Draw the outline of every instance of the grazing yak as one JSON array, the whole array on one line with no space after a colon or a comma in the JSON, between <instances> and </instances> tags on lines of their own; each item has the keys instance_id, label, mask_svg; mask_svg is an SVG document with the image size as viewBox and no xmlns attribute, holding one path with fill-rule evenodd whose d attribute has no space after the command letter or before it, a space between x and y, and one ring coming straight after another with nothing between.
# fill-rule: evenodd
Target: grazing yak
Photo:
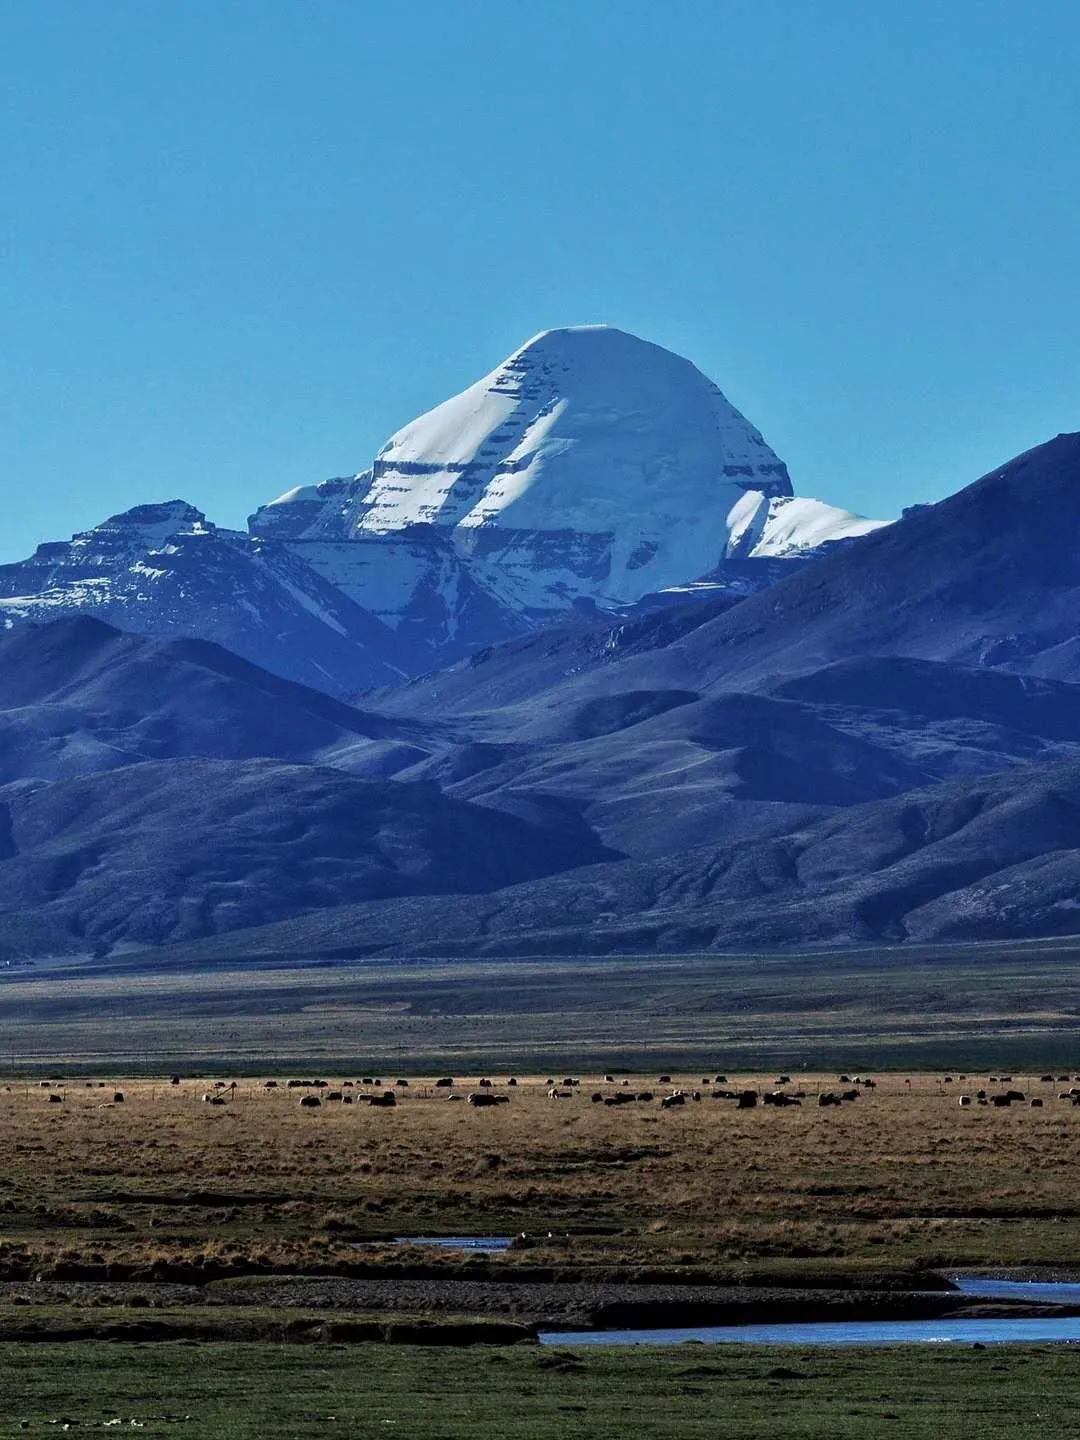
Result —
<instances>
[{"instance_id":1,"label":"grazing yak","mask_svg":"<svg viewBox=\"0 0 1080 1440\"><path fill-rule=\"evenodd\" d=\"M466 1097L469 1105L477 1107L493 1106L499 1103L498 1097L490 1093L484 1091L470 1092Z\"/></svg>"},{"instance_id":2,"label":"grazing yak","mask_svg":"<svg viewBox=\"0 0 1080 1440\"><path fill-rule=\"evenodd\" d=\"M301 1108L320 1108L322 1102L317 1096L311 1095L304 1095L299 1102Z\"/></svg>"},{"instance_id":3,"label":"grazing yak","mask_svg":"<svg viewBox=\"0 0 1080 1440\"><path fill-rule=\"evenodd\" d=\"M381 1108L390 1108L396 1106L397 1102L396 1096L393 1090L385 1090L379 1094L368 1097L368 1105Z\"/></svg>"}]
</instances>

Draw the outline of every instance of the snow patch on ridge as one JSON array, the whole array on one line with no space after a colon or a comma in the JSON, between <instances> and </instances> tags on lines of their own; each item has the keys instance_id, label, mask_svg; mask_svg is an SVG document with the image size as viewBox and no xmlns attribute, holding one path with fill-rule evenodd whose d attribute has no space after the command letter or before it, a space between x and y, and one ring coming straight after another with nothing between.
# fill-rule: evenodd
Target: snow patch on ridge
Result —
<instances>
[{"instance_id":1,"label":"snow patch on ridge","mask_svg":"<svg viewBox=\"0 0 1080 1440\"><path fill-rule=\"evenodd\" d=\"M807 497L775 497L748 492L736 502L728 516L729 534L727 558L786 558L803 556L828 544L858 538L891 522L867 519L844 509Z\"/></svg>"}]
</instances>

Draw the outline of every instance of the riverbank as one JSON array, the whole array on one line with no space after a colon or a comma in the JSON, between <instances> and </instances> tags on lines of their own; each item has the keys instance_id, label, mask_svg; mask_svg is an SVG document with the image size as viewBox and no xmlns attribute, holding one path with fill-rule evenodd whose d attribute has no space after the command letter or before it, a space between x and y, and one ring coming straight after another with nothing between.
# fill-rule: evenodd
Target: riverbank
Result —
<instances>
[{"instance_id":1,"label":"riverbank","mask_svg":"<svg viewBox=\"0 0 1080 1440\"><path fill-rule=\"evenodd\" d=\"M498 1279L290 1277L250 1277L211 1282L205 1286L125 1282L20 1282L0 1284L0 1340L140 1339L145 1342L185 1338L225 1342L269 1339L430 1344L508 1344L534 1341L539 1332L552 1330L592 1332L832 1323L850 1325L940 1320L999 1320L1080 1316L1080 1298L1056 1304L1054 1293L985 1297L942 1288L935 1290L619 1283L521 1281L508 1275Z\"/></svg>"}]
</instances>

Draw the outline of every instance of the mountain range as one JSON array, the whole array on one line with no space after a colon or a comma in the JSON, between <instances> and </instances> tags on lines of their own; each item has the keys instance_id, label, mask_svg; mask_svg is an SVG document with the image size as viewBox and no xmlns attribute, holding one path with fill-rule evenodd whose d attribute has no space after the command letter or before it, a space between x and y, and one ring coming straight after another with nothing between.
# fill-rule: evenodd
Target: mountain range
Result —
<instances>
[{"instance_id":1,"label":"mountain range","mask_svg":"<svg viewBox=\"0 0 1080 1440\"><path fill-rule=\"evenodd\" d=\"M183 503L143 507L1 572L8 629L0 634L0 957L167 947L178 957L606 953L1016 937L1080 932L1080 435L1063 435L1012 460L948 499L881 526L793 496L786 469L757 433L689 363L621 333L590 327L541 335L478 384L396 434L364 474L293 492L254 514L249 535L219 530Z\"/></svg>"},{"instance_id":2,"label":"mountain range","mask_svg":"<svg viewBox=\"0 0 1080 1440\"><path fill-rule=\"evenodd\" d=\"M786 467L757 431L689 361L618 330L596 325L545 332L527 343L488 376L396 433L364 472L294 489L251 514L247 533L219 528L192 504L178 500L140 505L66 541L47 542L25 561L0 566L0 627L86 613L144 635L202 635L281 675L338 695L381 687L450 663L482 647L568 617L619 613L662 592L666 604L703 594L742 595L773 582L796 565L877 525L819 501L794 496Z\"/></svg>"}]
</instances>

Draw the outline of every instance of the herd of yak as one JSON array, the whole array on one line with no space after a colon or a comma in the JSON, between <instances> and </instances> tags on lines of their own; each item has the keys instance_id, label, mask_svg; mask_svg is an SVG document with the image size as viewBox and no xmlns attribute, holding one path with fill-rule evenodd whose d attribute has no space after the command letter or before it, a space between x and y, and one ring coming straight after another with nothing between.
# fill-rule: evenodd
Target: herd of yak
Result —
<instances>
[{"instance_id":1,"label":"herd of yak","mask_svg":"<svg viewBox=\"0 0 1080 1440\"><path fill-rule=\"evenodd\" d=\"M837 1079L844 1088L819 1090L810 1095L805 1089L792 1089L792 1077L781 1074L770 1088L728 1088L727 1076L702 1077L701 1088L674 1088L659 1097L659 1108L666 1110L701 1101L704 1093L710 1099L733 1101L738 1109L750 1109L760 1105L776 1107L800 1106L808 1098L820 1107L839 1106L858 1100L862 1091L877 1088L875 1079L841 1074ZM377 1077L367 1076L355 1082L346 1079L336 1090L325 1080L288 1079L283 1088L303 1091L299 1104L306 1109L321 1108L324 1103L363 1104L378 1108L395 1107L398 1093L408 1090L411 1082L399 1077L391 1087ZM476 1089L462 1095L453 1077L445 1076L434 1081L433 1089L444 1092L448 1101L465 1101L476 1108L510 1103L510 1094L497 1092L491 1079L480 1078ZM965 1108L975 1105L1005 1108L1018 1103L1041 1109L1045 1101L1037 1095L1029 1099L1023 1090L1010 1087L994 1094L984 1089L959 1095L959 1105ZM591 1102L611 1107L654 1103L658 1096L652 1089L634 1090L625 1078L614 1092L592 1091ZM580 1091L580 1079L565 1076L560 1083L550 1076L544 1083L549 1100L572 1099ZM218 1081L200 1097L205 1103L221 1106L236 1096L237 1082ZM1080 1086L1073 1084L1056 1098L1080 1107ZM1080 1081L1080 1076L1042 1074L1040 1083ZM52 1081L40 1081L41 1088L50 1090L49 1102L61 1103L62 1097ZM1012 1085L1011 1075L989 1075L990 1083ZM263 1082L264 1092L282 1088L276 1079ZM517 1088L519 1081L513 1075L504 1082L507 1089ZM116 1091L110 1104L124 1103L124 1093ZM660 1075L658 1085L671 1086L671 1075ZM946 1075L940 1085L953 1085L956 1076ZM607 1073L603 1078L607 1085L616 1085L615 1077ZM172 1075L170 1084L179 1086L181 1077Z\"/></svg>"}]
</instances>

